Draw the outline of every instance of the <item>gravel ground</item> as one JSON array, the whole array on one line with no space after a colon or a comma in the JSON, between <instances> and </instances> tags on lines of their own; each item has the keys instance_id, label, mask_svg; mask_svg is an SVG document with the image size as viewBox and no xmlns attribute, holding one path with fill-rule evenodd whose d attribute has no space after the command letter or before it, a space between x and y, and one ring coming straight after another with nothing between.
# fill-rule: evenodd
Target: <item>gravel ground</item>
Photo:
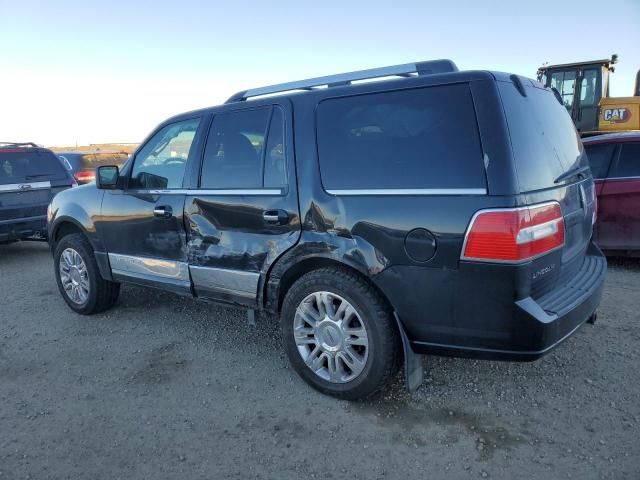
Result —
<instances>
[{"instance_id":1,"label":"gravel ground","mask_svg":"<svg viewBox=\"0 0 640 480\"><path fill-rule=\"evenodd\" d=\"M59 295L52 272L52 261L45 244L25 243L0 247L0 479L45 478L137 479L271 478L430 479L519 478L640 479L640 262L612 261L598 323L581 328L570 340L540 361L522 364L428 357L426 383L416 394L405 394L400 380L380 398L359 404L335 400L312 391L294 374L282 352L276 318L260 317L256 326L248 326L243 312L147 289L124 287L117 307L106 313L86 318L72 313Z\"/></svg>"}]
</instances>

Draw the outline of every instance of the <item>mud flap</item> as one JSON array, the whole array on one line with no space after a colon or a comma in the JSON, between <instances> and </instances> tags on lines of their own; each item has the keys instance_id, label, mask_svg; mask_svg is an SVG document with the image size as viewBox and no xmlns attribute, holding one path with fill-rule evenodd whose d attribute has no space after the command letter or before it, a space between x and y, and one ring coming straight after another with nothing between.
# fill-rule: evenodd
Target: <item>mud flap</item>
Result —
<instances>
[{"instance_id":1,"label":"mud flap","mask_svg":"<svg viewBox=\"0 0 640 480\"><path fill-rule=\"evenodd\" d=\"M402 341L404 356L405 383L408 392L414 392L422 385L424 377L423 362L424 355L414 353L403 326L397 314L394 311L394 316L396 320Z\"/></svg>"}]
</instances>

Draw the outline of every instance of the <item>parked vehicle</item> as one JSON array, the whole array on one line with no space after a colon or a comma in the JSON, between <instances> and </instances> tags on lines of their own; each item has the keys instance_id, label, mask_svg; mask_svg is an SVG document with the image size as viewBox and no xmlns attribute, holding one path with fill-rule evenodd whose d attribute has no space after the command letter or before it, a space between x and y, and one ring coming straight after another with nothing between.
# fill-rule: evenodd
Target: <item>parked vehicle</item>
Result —
<instances>
[{"instance_id":1,"label":"parked vehicle","mask_svg":"<svg viewBox=\"0 0 640 480\"><path fill-rule=\"evenodd\" d=\"M594 185L586 158L570 116L551 91L535 81L513 75L480 71L459 72L451 61L441 60L342 74L239 92L223 105L178 115L162 123L142 144L124 168L100 166L96 182L59 195L51 204L49 230L57 281L64 299L73 310L86 315L112 307L122 281L249 307L280 314L284 347L294 368L314 389L351 400L371 395L388 383L404 356L407 385L414 389L422 380L422 353L531 361L547 353L593 316L601 297L607 261L591 239L595 208Z\"/></svg>"},{"instance_id":2,"label":"parked vehicle","mask_svg":"<svg viewBox=\"0 0 640 480\"><path fill-rule=\"evenodd\" d=\"M4 243L27 239L41 239L46 237L46 213L47 207L54 195L63 190L74 186L75 182L56 156L50 150L39 147L33 143L0 142L0 243Z\"/></svg>"},{"instance_id":3,"label":"parked vehicle","mask_svg":"<svg viewBox=\"0 0 640 480\"><path fill-rule=\"evenodd\" d=\"M615 65L618 61L618 56L614 54L610 59L605 59L555 65L546 65L539 68L537 74L538 81L556 90L560 99L567 109L581 135L585 137L611 132L632 131L640 133L640 71L637 72L633 95L629 97L609 97L609 75L615 71Z\"/></svg>"},{"instance_id":4,"label":"parked vehicle","mask_svg":"<svg viewBox=\"0 0 640 480\"><path fill-rule=\"evenodd\" d=\"M121 167L125 163L129 156L126 152L59 152L58 154L62 161L72 173L78 184L83 184L95 181L95 171L98 166L105 165L114 165Z\"/></svg>"},{"instance_id":5,"label":"parked vehicle","mask_svg":"<svg viewBox=\"0 0 640 480\"><path fill-rule=\"evenodd\" d=\"M640 256L640 133L628 132L602 135L584 139L584 144L595 180L598 203L598 219L594 234L597 244L609 255Z\"/></svg>"}]
</instances>

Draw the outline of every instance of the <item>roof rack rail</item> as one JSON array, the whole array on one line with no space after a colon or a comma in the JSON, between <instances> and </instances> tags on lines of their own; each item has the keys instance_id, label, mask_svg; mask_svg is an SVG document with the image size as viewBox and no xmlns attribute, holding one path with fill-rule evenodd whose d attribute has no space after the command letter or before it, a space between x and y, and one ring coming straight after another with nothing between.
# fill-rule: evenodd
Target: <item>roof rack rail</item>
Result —
<instances>
[{"instance_id":1,"label":"roof rack rail","mask_svg":"<svg viewBox=\"0 0 640 480\"><path fill-rule=\"evenodd\" d=\"M27 146L36 148L40 147L38 145L32 142L0 142L0 148L5 147L22 147Z\"/></svg>"},{"instance_id":2,"label":"roof rack rail","mask_svg":"<svg viewBox=\"0 0 640 480\"><path fill-rule=\"evenodd\" d=\"M453 60L442 59L369 69L290 82L251 89L239 92L228 99L226 103L244 101L249 98L295 90L311 90L316 87L325 86L329 87L349 85L354 81L379 78L391 76L408 77L416 75L418 76L459 71Z\"/></svg>"}]
</instances>

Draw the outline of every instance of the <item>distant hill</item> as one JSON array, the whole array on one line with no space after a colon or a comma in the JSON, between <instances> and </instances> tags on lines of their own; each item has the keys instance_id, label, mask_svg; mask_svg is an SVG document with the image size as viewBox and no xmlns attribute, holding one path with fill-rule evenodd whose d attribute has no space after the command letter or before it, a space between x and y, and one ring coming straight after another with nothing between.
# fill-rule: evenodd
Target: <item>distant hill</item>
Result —
<instances>
[{"instance_id":1,"label":"distant hill","mask_svg":"<svg viewBox=\"0 0 640 480\"><path fill-rule=\"evenodd\" d=\"M58 146L46 147L55 152L99 152L103 151L132 153L138 146L138 144L132 144L128 143L124 144L116 143L111 143L107 144L91 144L87 146Z\"/></svg>"}]
</instances>

